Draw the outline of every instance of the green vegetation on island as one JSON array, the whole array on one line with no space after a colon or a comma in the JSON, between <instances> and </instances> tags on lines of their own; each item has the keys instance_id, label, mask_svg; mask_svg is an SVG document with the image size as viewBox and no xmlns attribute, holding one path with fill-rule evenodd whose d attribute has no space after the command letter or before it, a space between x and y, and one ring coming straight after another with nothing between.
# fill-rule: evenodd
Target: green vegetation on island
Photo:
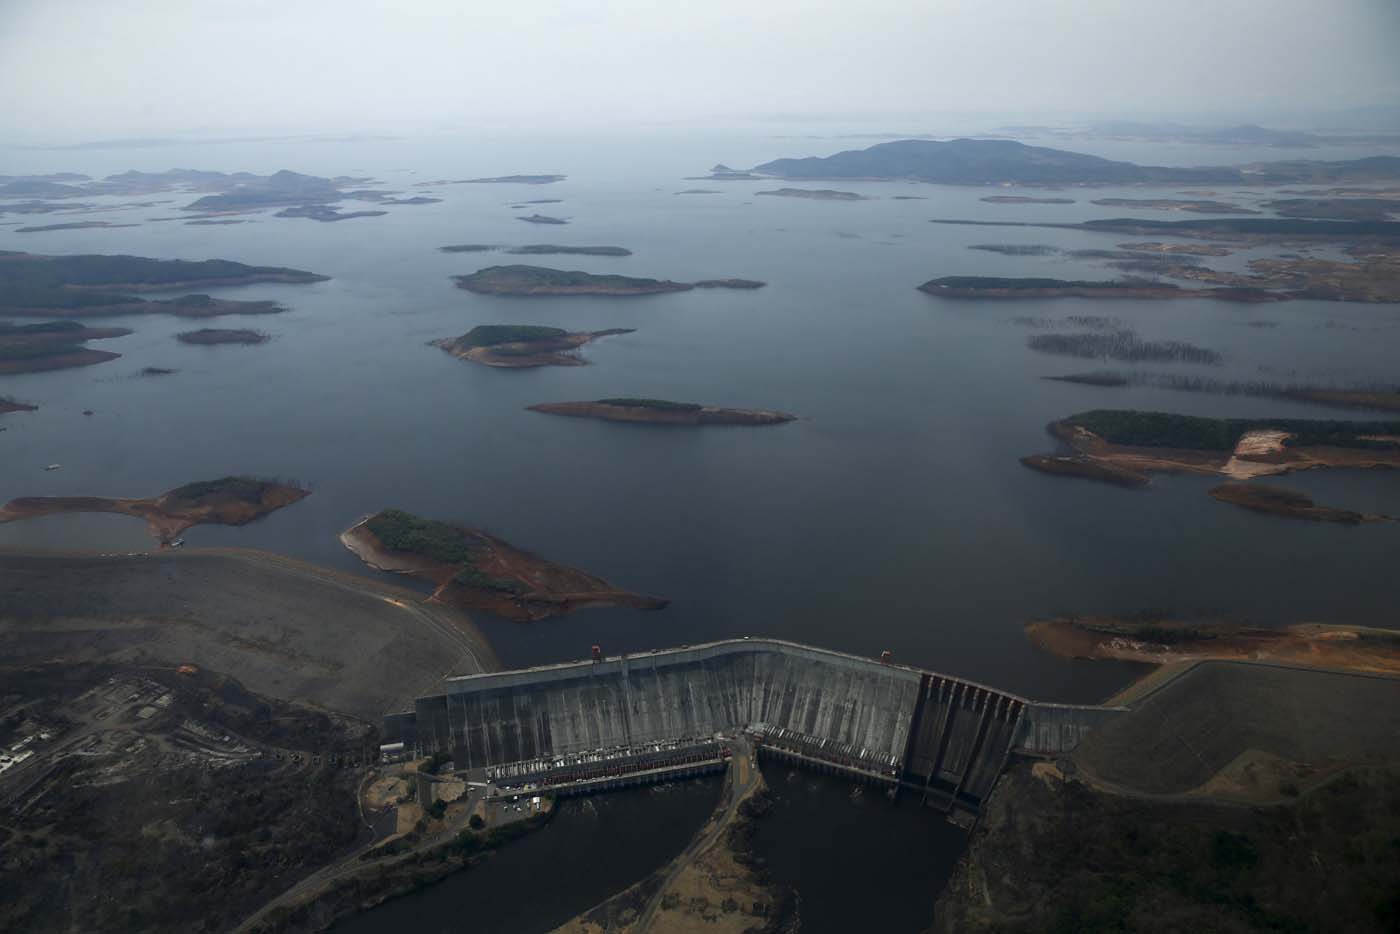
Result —
<instances>
[{"instance_id":1,"label":"green vegetation on island","mask_svg":"<svg viewBox=\"0 0 1400 934\"><path fill-rule=\"evenodd\" d=\"M1232 451L1247 432L1266 430L1289 433L1285 446L1320 446L1389 449L1400 448L1400 421L1315 420L1288 418L1247 419L1233 418L1209 418L1150 411L1098 409L1071 415L1063 423L1085 429L1113 444L1143 447L1157 447L1207 451Z\"/></svg>"},{"instance_id":2,"label":"green vegetation on island","mask_svg":"<svg viewBox=\"0 0 1400 934\"><path fill-rule=\"evenodd\" d=\"M1244 168L1212 166L1186 167L1148 166L1002 139L957 139L945 141L906 139L877 144L862 150L847 150L827 157L781 158L756 166L751 173L734 173L734 177L775 177L789 179L854 178L903 179L950 184L1137 183L1141 182L1235 184L1276 184L1303 181L1346 180L1393 180L1400 177L1400 157L1385 156L1329 162L1303 160L1259 163Z\"/></svg>"},{"instance_id":3,"label":"green vegetation on island","mask_svg":"<svg viewBox=\"0 0 1400 934\"><path fill-rule=\"evenodd\" d=\"M686 403L652 398L634 397L617 397L597 400L598 404L616 406L648 408L665 411L687 412L698 411L704 407L694 403Z\"/></svg>"},{"instance_id":4,"label":"green vegetation on island","mask_svg":"<svg viewBox=\"0 0 1400 934\"><path fill-rule=\"evenodd\" d=\"M528 265L505 265L487 267L469 275L453 277L459 288L484 294L511 295L564 295L573 294L634 295L689 290L693 285L666 280L562 270Z\"/></svg>"}]
</instances>

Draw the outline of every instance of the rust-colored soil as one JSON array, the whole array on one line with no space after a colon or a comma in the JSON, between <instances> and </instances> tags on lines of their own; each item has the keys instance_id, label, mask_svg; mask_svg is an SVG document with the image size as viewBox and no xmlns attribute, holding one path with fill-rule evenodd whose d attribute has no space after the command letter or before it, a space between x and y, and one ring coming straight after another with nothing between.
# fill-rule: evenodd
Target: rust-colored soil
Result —
<instances>
[{"instance_id":1,"label":"rust-colored soil","mask_svg":"<svg viewBox=\"0 0 1400 934\"><path fill-rule=\"evenodd\" d=\"M151 533L163 545L168 544L189 528L201 524L244 525L280 508L290 505L309 495L308 491L284 484L268 483L263 485L258 498L253 500L214 492L194 499L177 497L174 491L157 497L138 499L95 497L21 497L0 507L0 523L60 513L104 512L134 516L145 520Z\"/></svg>"},{"instance_id":2,"label":"rust-colored soil","mask_svg":"<svg viewBox=\"0 0 1400 934\"><path fill-rule=\"evenodd\" d=\"M1031 622L1024 629L1034 647L1061 657L1145 662L1155 664L1211 659L1265 661L1353 671L1400 674L1400 632L1384 629L1309 623L1277 628L1250 627L1221 623L1139 622L1109 617L1062 617Z\"/></svg>"},{"instance_id":3,"label":"rust-colored soil","mask_svg":"<svg viewBox=\"0 0 1400 934\"><path fill-rule=\"evenodd\" d=\"M344 545L373 568L425 579L437 586L432 599L464 608L484 610L520 623L563 615L578 609L594 607L628 607L640 609L660 609L669 604L670 600L622 590L603 579L574 568L552 563L480 530L469 530L474 545L473 566L480 578L513 585L513 590L475 584L463 579L463 567L388 548L368 529L367 518L340 535Z\"/></svg>"}]
</instances>

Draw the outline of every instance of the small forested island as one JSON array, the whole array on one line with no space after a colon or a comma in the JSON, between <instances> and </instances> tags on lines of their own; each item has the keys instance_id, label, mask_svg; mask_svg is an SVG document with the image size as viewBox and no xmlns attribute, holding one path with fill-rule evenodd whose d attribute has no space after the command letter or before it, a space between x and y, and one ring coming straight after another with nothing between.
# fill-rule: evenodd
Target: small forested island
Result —
<instances>
[{"instance_id":1,"label":"small forested island","mask_svg":"<svg viewBox=\"0 0 1400 934\"><path fill-rule=\"evenodd\" d=\"M1230 503L1249 510L1293 518L1350 524L1374 521L1387 521L1389 517L1377 514L1367 514L1349 510L1320 506L1304 493L1270 485L1247 483L1228 483L1213 488L1209 491L1211 496L1220 501Z\"/></svg>"},{"instance_id":2,"label":"small forested island","mask_svg":"<svg viewBox=\"0 0 1400 934\"><path fill-rule=\"evenodd\" d=\"M386 215L386 211L369 210L342 212L334 207L323 205L303 205L294 207L290 207L278 212L273 216L285 218L305 218L321 222L333 222L364 217L373 217Z\"/></svg>"},{"instance_id":3,"label":"small forested island","mask_svg":"<svg viewBox=\"0 0 1400 934\"><path fill-rule=\"evenodd\" d=\"M345 190L350 186L363 184L368 178L325 178L284 170L265 176L240 173L233 174L175 171L154 175L133 172L110 177L108 183L118 181L130 191L162 190L177 184L189 185L218 193L205 196L185 206L183 210L207 213L245 211L278 206L324 204L357 195L361 200L375 200L383 193Z\"/></svg>"},{"instance_id":4,"label":"small forested island","mask_svg":"<svg viewBox=\"0 0 1400 934\"><path fill-rule=\"evenodd\" d=\"M540 366L579 366L587 363L574 352L583 345L602 337L631 333L634 329L611 329L589 332L569 332L561 328L529 325L480 325L460 337L436 340L430 343L461 359L501 368L524 368Z\"/></svg>"},{"instance_id":5,"label":"small forested island","mask_svg":"<svg viewBox=\"0 0 1400 934\"><path fill-rule=\"evenodd\" d=\"M135 292L260 283L307 283L325 281L328 277L285 267L252 266L225 260L161 260L125 255L90 255L48 256L28 253L0 252L0 316L79 317L163 313L187 317L208 317L225 314L264 314L284 310L275 302L214 299L207 295L189 295L162 301L149 301L127 293Z\"/></svg>"},{"instance_id":6,"label":"small forested island","mask_svg":"<svg viewBox=\"0 0 1400 934\"><path fill-rule=\"evenodd\" d=\"M468 179L463 182L469 184L522 184L539 185L555 183L565 180L568 176L560 174L518 174L502 176Z\"/></svg>"},{"instance_id":7,"label":"small forested island","mask_svg":"<svg viewBox=\"0 0 1400 934\"><path fill-rule=\"evenodd\" d=\"M872 199L857 193L827 189L813 189L781 188L774 190L757 191L757 195L784 197L814 200L837 201L863 201Z\"/></svg>"},{"instance_id":8,"label":"small forested island","mask_svg":"<svg viewBox=\"0 0 1400 934\"><path fill-rule=\"evenodd\" d=\"M119 358L121 354L96 350L83 346L86 341L124 336L133 332L124 328L92 328L75 321L56 321L25 325L17 325L0 321L0 374L35 372L92 365Z\"/></svg>"},{"instance_id":9,"label":"small forested island","mask_svg":"<svg viewBox=\"0 0 1400 934\"><path fill-rule=\"evenodd\" d=\"M1138 280L1065 280L1041 277L1012 278L980 276L948 276L930 280L918 286L919 290L935 296L960 298L1031 299L1070 297L1081 298L1120 298L1145 299L1210 298L1228 301L1251 303L1285 300L1286 296L1258 288L1234 287L1187 289L1173 284Z\"/></svg>"},{"instance_id":10,"label":"small forested island","mask_svg":"<svg viewBox=\"0 0 1400 934\"><path fill-rule=\"evenodd\" d=\"M1348 421L1281 418L1267 419L1216 419L1157 412L1100 409L1077 414L1047 426L1050 434L1073 450L1069 455L1035 455L1022 459L1022 464L1042 472L1093 479L1129 486L1147 485L1150 472L1208 474L1240 481L1316 468L1400 468L1400 421ZM1249 494L1253 502L1259 502L1258 495Z\"/></svg>"},{"instance_id":11,"label":"small forested island","mask_svg":"<svg viewBox=\"0 0 1400 934\"><path fill-rule=\"evenodd\" d=\"M249 329L222 329L207 328L180 333L175 336L180 342L195 345L212 345L231 344L254 345L269 342L270 336L266 333Z\"/></svg>"},{"instance_id":12,"label":"small forested island","mask_svg":"<svg viewBox=\"0 0 1400 934\"><path fill-rule=\"evenodd\" d=\"M570 567L555 564L512 545L484 531L453 522L430 520L396 509L387 509L366 518L341 535L342 543L372 568L421 578L436 585L432 599L467 608L484 610L517 622L539 620L590 607L664 608L670 600L623 591L605 580Z\"/></svg>"},{"instance_id":13,"label":"small forested island","mask_svg":"<svg viewBox=\"0 0 1400 934\"><path fill-rule=\"evenodd\" d=\"M1010 195L985 196L979 199L983 202L1001 204L1074 204L1076 199L1060 197L1041 197Z\"/></svg>"},{"instance_id":14,"label":"small forested island","mask_svg":"<svg viewBox=\"0 0 1400 934\"><path fill-rule=\"evenodd\" d=\"M441 203L444 199L424 196L414 196L402 198L380 198L377 203L388 205L421 205L437 203Z\"/></svg>"},{"instance_id":15,"label":"small forested island","mask_svg":"<svg viewBox=\"0 0 1400 934\"><path fill-rule=\"evenodd\" d=\"M564 225L568 224L568 220L561 218L536 213L528 216L520 216L516 217L517 220L535 224L552 225Z\"/></svg>"},{"instance_id":16,"label":"small forested island","mask_svg":"<svg viewBox=\"0 0 1400 934\"><path fill-rule=\"evenodd\" d=\"M37 406L21 402L13 398L6 396L0 396L0 414L6 414L16 412L29 411L33 411L37 410Z\"/></svg>"},{"instance_id":17,"label":"small forested island","mask_svg":"<svg viewBox=\"0 0 1400 934\"><path fill-rule=\"evenodd\" d=\"M530 244L504 249L504 253L516 255L580 255L622 257L632 255L632 250L616 246L569 246L549 244Z\"/></svg>"},{"instance_id":18,"label":"small forested island","mask_svg":"<svg viewBox=\"0 0 1400 934\"><path fill-rule=\"evenodd\" d=\"M276 510L292 504L309 495L309 491L291 484L247 476L229 476L216 480L190 483L153 498L129 499L82 496L76 497L28 497L12 500L0 509L0 523L60 513L107 512L134 516L145 520L151 533L163 545L169 544L188 528L201 524L244 525Z\"/></svg>"},{"instance_id":19,"label":"small forested island","mask_svg":"<svg viewBox=\"0 0 1400 934\"><path fill-rule=\"evenodd\" d=\"M82 222L71 222L32 226L25 226L16 228L16 233L30 233L99 228L113 228L134 227L139 225L133 224L124 224L105 221L86 221Z\"/></svg>"},{"instance_id":20,"label":"small forested island","mask_svg":"<svg viewBox=\"0 0 1400 934\"><path fill-rule=\"evenodd\" d=\"M694 288L705 289L721 288L745 290L752 290L764 287L767 284L763 281L739 278L722 278L718 279L701 280L694 283Z\"/></svg>"},{"instance_id":21,"label":"small forested island","mask_svg":"<svg viewBox=\"0 0 1400 934\"><path fill-rule=\"evenodd\" d=\"M1208 214L1241 214L1245 215L1256 214L1260 212L1223 202L1211 200L1147 199L1123 198L1102 198L1091 200L1091 204L1102 206L1155 209Z\"/></svg>"},{"instance_id":22,"label":"small forested island","mask_svg":"<svg viewBox=\"0 0 1400 934\"><path fill-rule=\"evenodd\" d=\"M673 281L615 275L602 275L525 265L489 266L469 275L453 277L459 288L482 294L501 295L595 295L618 296L641 295L690 290L693 285Z\"/></svg>"},{"instance_id":23,"label":"small forested island","mask_svg":"<svg viewBox=\"0 0 1400 934\"><path fill-rule=\"evenodd\" d=\"M797 416L777 411L734 409L648 398L622 397L588 401L536 404L526 407L531 411L564 416L591 418L613 421L636 422L670 425L735 425L752 426L773 425L793 421Z\"/></svg>"}]
</instances>

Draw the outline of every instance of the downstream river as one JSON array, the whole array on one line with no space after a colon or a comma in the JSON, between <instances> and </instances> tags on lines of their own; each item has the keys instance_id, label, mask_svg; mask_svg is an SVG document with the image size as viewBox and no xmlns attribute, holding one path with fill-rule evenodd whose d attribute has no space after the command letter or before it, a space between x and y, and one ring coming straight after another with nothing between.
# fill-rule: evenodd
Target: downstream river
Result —
<instances>
[{"instance_id":1,"label":"downstream river","mask_svg":"<svg viewBox=\"0 0 1400 934\"><path fill-rule=\"evenodd\" d=\"M872 199L832 203L758 195L774 183L687 181L718 160L741 167L784 155L826 154L851 144L749 133L575 141L486 137L8 153L7 172L202 169L373 176L382 187L444 199L334 224L253 214L242 224L197 227L164 220L195 195L167 194L107 201L172 200L96 216L135 227L24 234L0 225L0 249L58 253L105 252L293 266L332 276L326 283L222 289L223 297L278 299L290 312L249 321L274 336L265 346L194 347L174 341L190 322L154 316L119 321L135 333L98 344L123 358L86 369L0 377L0 393L38 404L39 411L0 416L0 500L29 495L149 496L192 480L245 473L301 480L314 495L247 528L197 527L189 545L260 547L370 575L336 538L361 516L389 506L485 528L519 546L674 602L664 611L594 610L531 625L479 619L507 666L583 657L595 642L610 653L747 635L780 637L932 668L1045 700L1099 701L1138 673L1133 666L1062 661L1033 652L1021 633L1027 619L1059 612L1223 613L1269 624L1304 620L1381 624L1392 618L1400 523L1347 527L1258 516L1211 500L1209 477L1171 476L1138 491L1032 473L1017 458L1052 449L1048 421L1092 407L1156 409L1204 415L1347 417L1347 413L1262 398L1046 382L1045 377L1108 367L1233 381L1394 381L1400 307L1308 302L1244 306L1204 301L948 301L915 291L927 278L957 274L1110 278L1116 271L1064 253L1013 257L966 247L989 242L1105 250L1128 238L1066 230L933 225L930 218L1071 221L1130 213L1087 203L1091 197L1144 197L1142 189L1069 191L1070 205L989 204L982 189L871 182L825 183ZM704 290L626 299L486 297L456 289L449 277L518 257L438 252L447 243L626 246L632 257L537 257L537 265L683 280L737 276L767 281L759 291ZM427 344L490 322L637 330L584 348L590 366L511 371L466 364ZM635 395L793 412L801 420L777 427L684 430L560 418L524 411L532 403ZM1036 354L1026 338L1065 329L1069 315L1104 315L1147 339L1187 341L1222 353L1221 365L1120 364ZM0 545L128 550L151 546L137 519L67 516L0 527ZM1400 514L1400 485L1393 476L1321 474L1287 480L1328 505ZM703 787L664 799L665 828L628 869L633 878L690 834L708 808ZM415 186L417 182L522 173L567 173L559 184ZM540 840L569 837L587 862L590 818L569 808ZM1260 153L1176 148L1175 163L1246 162ZM558 880L549 844L525 840L519 859ZM849 807L843 791L804 799L814 815ZM1219 190L1215 197L1250 207L1270 192ZM619 886L602 879L573 901L592 904ZM520 222L535 211L568 219L557 227ZM630 797L595 805L640 814ZM178 369L168 377L139 377L146 366ZM1215 262L1242 270L1248 250Z\"/></svg>"}]
</instances>

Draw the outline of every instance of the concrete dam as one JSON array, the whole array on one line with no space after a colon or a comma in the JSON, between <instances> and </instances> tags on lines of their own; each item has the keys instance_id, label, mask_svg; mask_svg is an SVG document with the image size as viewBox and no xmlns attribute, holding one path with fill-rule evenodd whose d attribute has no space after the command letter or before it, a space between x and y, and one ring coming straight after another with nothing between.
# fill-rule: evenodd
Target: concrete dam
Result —
<instances>
[{"instance_id":1,"label":"concrete dam","mask_svg":"<svg viewBox=\"0 0 1400 934\"><path fill-rule=\"evenodd\" d=\"M928 671L777 640L745 639L633 654L517 670L445 679L443 692L418 699L412 712L386 716L386 737L419 754L449 754L455 766L503 788L525 787L575 793L720 768L727 757L723 736L744 732L756 743L759 754L884 785L943 808L977 812L1012 754L1055 755L1072 750L1087 731L1119 712L1119 708L1039 703L976 683Z\"/></svg>"}]
</instances>

